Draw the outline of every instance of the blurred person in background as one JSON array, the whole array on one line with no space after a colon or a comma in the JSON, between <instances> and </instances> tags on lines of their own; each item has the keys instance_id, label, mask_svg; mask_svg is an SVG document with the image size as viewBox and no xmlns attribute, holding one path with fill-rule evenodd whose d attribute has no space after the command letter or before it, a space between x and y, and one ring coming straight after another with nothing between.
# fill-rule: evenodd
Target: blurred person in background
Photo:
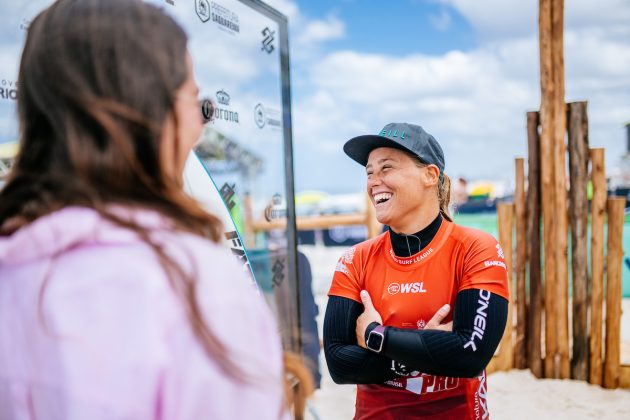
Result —
<instances>
[{"instance_id":1,"label":"blurred person in background","mask_svg":"<svg viewBox=\"0 0 630 420\"><path fill-rule=\"evenodd\" d=\"M350 248L339 260L333 277L324 323L324 349L329 370L334 381L341 384L358 384L355 419L483 419L489 416L485 369L500 342L506 324L508 309L507 271L501 247L492 236L481 231L453 224L449 212L450 182L444 171L444 154L438 142L420 126L404 123L390 123L379 134L355 137L344 145L345 154L367 168L367 189L379 222L389 227L384 233Z\"/></svg>"},{"instance_id":2,"label":"blurred person in background","mask_svg":"<svg viewBox=\"0 0 630 420\"><path fill-rule=\"evenodd\" d=\"M38 15L30 25L19 68L18 112L21 138L19 155L0 196L0 419L275 419L288 417L287 388L280 341L273 317L228 250L218 245L222 232L221 222L183 191L182 173L186 159L201 133L203 123L186 35L179 26L158 8L136 0L59 0ZM295 357L285 357L285 366L301 381L302 399L310 388L308 374ZM304 400L297 400L298 412Z\"/></svg>"}]
</instances>

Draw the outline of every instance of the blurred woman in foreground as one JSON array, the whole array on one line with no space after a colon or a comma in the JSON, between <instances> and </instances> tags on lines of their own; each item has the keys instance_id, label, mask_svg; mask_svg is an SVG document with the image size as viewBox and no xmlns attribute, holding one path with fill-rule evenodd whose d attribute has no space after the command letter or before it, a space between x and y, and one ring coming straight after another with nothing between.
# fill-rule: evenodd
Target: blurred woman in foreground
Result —
<instances>
[{"instance_id":1,"label":"blurred woman in foreground","mask_svg":"<svg viewBox=\"0 0 630 420\"><path fill-rule=\"evenodd\" d=\"M30 26L20 65L18 107L21 135L20 153L0 197L0 418L101 419L186 419L287 418L281 347L275 322L261 298L253 292L233 257L217 244L221 234L221 222L182 191L182 173L185 161L203 125L186 34L173 20L154 6L131 0L60 0L38 15Z\"/></svg>"}]
</instances>

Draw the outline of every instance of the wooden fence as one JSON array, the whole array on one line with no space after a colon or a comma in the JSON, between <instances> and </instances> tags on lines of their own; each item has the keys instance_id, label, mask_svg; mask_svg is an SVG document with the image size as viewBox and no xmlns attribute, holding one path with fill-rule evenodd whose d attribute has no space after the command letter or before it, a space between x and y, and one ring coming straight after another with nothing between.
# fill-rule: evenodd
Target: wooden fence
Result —
<instances>
[{"instance_id":1,"label":"wooden fence","mask_svg":"<svg viewBox=\"0 0 630 420\"><path fill-rule=\"evenodd\" d=\"M550 194L545 194L545 184L541 182L546 158L539 128L540 118L537 112L527 113L529 159L527 180L525 174L524 159L515 159L516 188L513 203L503 203L498 206L499 241L505 251L509 275L511 299L508 325L497 355L489 366L489 371L528 368L539 378L569 378L586 381L609 388L630 387L630 366L620 364L621 276L623 252L622 241L626 197L607 197L603 149L588 149L587 102L577 102L566 105L568 126L569 188L564 187L559 193L569 199L563 204ZM567 253L558 259L558 252L568 241L568 232L560 232L556 224L561 215L569 221L571 237L571 305L569 305L569 283L559 280L565 273L569 276ZM589 204L590 202L591 238L590 273L588 262L588 232ZM550 207L544 200L556 203L550 215L545 216L544 211ZM592 182L592 200L587 197L587 183ZM607 243L604 247L606 221L607 225ZM601 326L605 325L605 342ZM512 252L517 256L512 265ZM552 192L556 185L548 185Z\"/></svg>"}]
</instances>

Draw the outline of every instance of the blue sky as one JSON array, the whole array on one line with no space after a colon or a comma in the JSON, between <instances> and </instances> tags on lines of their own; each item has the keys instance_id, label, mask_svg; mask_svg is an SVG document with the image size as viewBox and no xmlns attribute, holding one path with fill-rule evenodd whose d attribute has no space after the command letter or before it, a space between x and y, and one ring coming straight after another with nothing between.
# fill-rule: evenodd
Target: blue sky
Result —
<instances>
[{"instance_id":1,"label":"blue sky","mask_svg":"<svg viewBox=\"0 0 630 420\"><path fill-rule=\"evenodd\" d=\"M331 50L350 49L366 53L380 53L384 52L395 55L411 54L420 51L429 54L441 54L453 49L468 50L475 45L475 34L466 20L453 9L436 3L416 0L397 0L384 2L379 0L358 0L336 1L327 0L323 1L305 1L297 2L306 15L322 19L332 15L344 22L346 31L345 36L331 41L326 47Z\"/></svg>"},{"instance_id":2,"label":"blue sky","mask_svg":"<svg viewBox=\"0 0 630 420\"><path fill-rule=\"evenodd\" d=\"M268 0L269 4L288 16L290 24L294 150L297 191L315 189L333 193L360 192L364 187L364 169L348 159L342 152L343 143L352 136L375 132L390 121L405 121L420 124L438 139L446 153L446 173L453 177L464 176L470 180L487 179L509 183L514 179L514 158L526 156L525 112L539 108L540 90L538 75L537 1L471 0L345 0L340 1ZM566 101L589 100L590 146L606 148L608 172L613 173L625 149L625 122L630 120L630 25L630 2L623 0L573 0L565 3Z\"/></svg>"}]
</instances>

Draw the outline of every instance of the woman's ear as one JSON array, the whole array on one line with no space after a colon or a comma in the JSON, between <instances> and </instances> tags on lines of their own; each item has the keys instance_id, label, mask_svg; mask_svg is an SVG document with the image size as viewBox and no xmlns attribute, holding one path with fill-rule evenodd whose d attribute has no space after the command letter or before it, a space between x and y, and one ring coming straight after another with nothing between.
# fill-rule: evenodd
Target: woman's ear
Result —
<instances>
[{"instance_id":1,"label":"woman's ear","mask_svg":"<svg viewBox=\"0 0 630 420\"><path fill-rule=\"evenodd\" d=\"M436 165L434 165L430 164L423 169L425 169L423 178L426 186L433 186L438 184L439 180L439 170Z\"/></svg>"}]
</instances>

